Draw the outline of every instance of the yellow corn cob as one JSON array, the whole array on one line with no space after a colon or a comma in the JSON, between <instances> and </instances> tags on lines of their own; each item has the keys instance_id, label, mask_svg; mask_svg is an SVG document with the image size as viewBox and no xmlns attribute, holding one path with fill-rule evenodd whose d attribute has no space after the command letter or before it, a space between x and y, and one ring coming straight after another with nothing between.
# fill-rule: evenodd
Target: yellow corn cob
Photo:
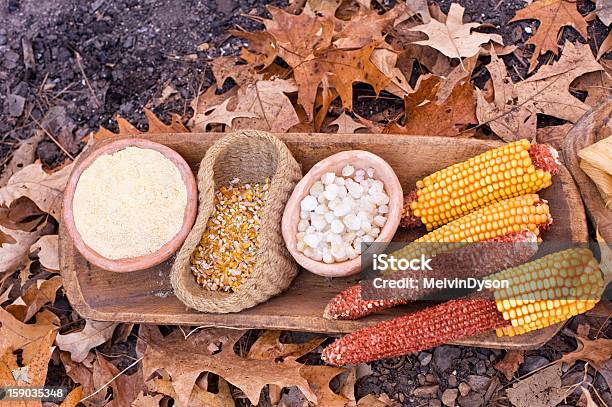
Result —
<instances>
[{"instance_id":1,"label":"yellow corn cob","mask_svg":"<svg viewBox=\"0 0 612 407\"><path fill-rule=\"evenodd\" d=\"M598 264L590 250L586 248L573 248L548 255L529 263L502 271L489 277L490 280L509 280L509 288L493 290L498 310L511 325L496 330L498 336L513 336L561 322L592 309L599 300L603 289L603 280Z\"/></svg>"},{"instance_id":2,"label":"yellow corn cob","mask_svg":"<svg viewBox=\"0 0 612 407\"><path fill-rule=\"evenodd\" d=\"M436 172L418 181L408 202L411 215L419 220L430 230L463 216L480 207L505 199L536 192L551 185L551 178L557 170L556 163L556 151L545 145L532 145L526 140L520 140L486 152L467 160Z\"/></svg>"},{"instance_id":3,"label":"yellow corn cob","mask_svg":"<svg viewBox=\"0 0 612 407\"><path fill-rule=\"evenodd\" d=\"M417 239L412 243L393 253L396 258L413 258L422 254L430 256L446 251L456 249L469 242L480 242L523 230L529 230L539 237L540 231L547 228L552 221L547 203L536 194L529 194L494 203L479 209L459 219L453 221ZM425 245L419 243L436 243L431 245Z\"/></svg>"}]
</instances>

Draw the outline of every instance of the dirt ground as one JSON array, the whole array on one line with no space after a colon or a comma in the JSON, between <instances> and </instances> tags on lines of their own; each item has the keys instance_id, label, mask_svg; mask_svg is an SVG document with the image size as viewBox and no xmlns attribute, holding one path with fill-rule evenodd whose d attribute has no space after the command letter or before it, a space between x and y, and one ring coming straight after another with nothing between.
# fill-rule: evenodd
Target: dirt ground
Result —
<instances>
[{"instance_id":1,"label":"dirt ground","mask_svg":"<svg viewBox=\"0 0 612 407\"><path fill-rule=\"evenodd\" d=\"M2 0L0 8L0 171L19 141L31 137L34 131L43 127L71 154L77 154L82 147L81 139L99 126L116 129L114 116L118 114L145 130L146 119L141 108L149 107L163 119L173 112L189 118L191 99L212 84L212 77L207 61L218 55L237 54L241 41L229 35L228 29L238 27L253 31L260 25L249 16L266 16L265 4L286 5L286 1L234 0L102 0L86 1L64 0ZM502 357L502 351L449 346L442 346L435 350L370 364L373 372L357 382L356 394L385 393L404 405L441 406L440 401L433 394L466 381L473 390L457 400L462 407L490 404L508 405L507 400L496 399L497 390L509 383L492 365ZM526 6L522 0L458 0L466 9L465 20L491 23L507 44L516 44L520 48L537 26L536 20L507 24L517 10ZM575 348L575 340L561 332L548 344L539 350L527 352L522 373L526 373ZM67 158L54 141L48 138L38 145L38 156L49 168L61 164ZM586 376L608 404L612 406L612 398L601 375L595 375L591 368ZM525 75L527 64L514 57L505 57L505 62L517 76ZM600 44L608 29L597 20L589 24L589 31ZM564 382L583 376L584 364L580 363L564 374ZM579 10L584 16L595 8L589 0L578 0ZM578 33L566 27L562 38L576 39ZM586 316L574 319L566 329L571 333ZM436 0L444 12L448 12L451 0ZM579 392L568 396L567 405L575 405ZM414 398L414 391L418 388L423 397ZM374 105L367 110L374 111L385 105ZM600 321L589 320L594 330ZM389 7L389 1L381 1L381 7ZM49 378L57 383L63 382L60 377ZM612 333L612 328L607 322L608 335Z\"/></svg>"}]
</instances>

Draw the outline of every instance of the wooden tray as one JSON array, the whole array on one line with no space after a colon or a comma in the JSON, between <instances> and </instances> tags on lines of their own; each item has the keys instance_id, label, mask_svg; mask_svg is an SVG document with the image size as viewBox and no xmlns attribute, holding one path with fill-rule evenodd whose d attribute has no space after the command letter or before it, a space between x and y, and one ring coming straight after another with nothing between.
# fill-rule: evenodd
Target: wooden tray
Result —
<instances>
[{"instance_id":1,"label":"wooden tray","mask_svg":"<svg viewBox=\"0 0 612 407\"><path fill-rule=\"evenodd\" d=\"M169 272L172 260L148 270L128 273L113 273L93 267L78 253L66 234L64 228L60 226L60 258L62 274L68 298L76 311L84 318L99 320L145 323L297 330L332 334L349 332L427 305L422 303L395 308L384 313L357 321L330 321L322 318L322 312L329 299L349 285L357 282L355 278L328 279L302 271L286 292L260 305L236 314L205 314L186 308L173 294L169 279ZM405 190L411 190L418 178L499 145L499 142L457 138L385 135L282 134L278 136L285 141L305 172L321 159L340 151L358 149L370 151L383 157L394 168ZM551 187L541 193L541 197L548 200L555 221L547 236L550 240L569 240L584 242L588 238L585 214L576 185L565 167L561 167ZM150 139L168 146L179 152L195 171L206 150L222 134L200 133L151 135ZM528 334L509 338L498 338L492 332L458 342L462 344L495 348L535 348L547 342L559 329L559 325ZM393 240L409 241L423 234L423 230L398 232Z\"/></svg>"}]
</instances>

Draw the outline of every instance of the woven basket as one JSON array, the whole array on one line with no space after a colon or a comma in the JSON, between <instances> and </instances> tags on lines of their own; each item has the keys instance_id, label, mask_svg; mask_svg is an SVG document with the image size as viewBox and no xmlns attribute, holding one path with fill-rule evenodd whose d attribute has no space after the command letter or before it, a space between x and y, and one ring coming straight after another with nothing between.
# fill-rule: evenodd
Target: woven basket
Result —
<instances>
[{"instance_id":1,"label":"woven basket","mask_svg":"<svg viewBox=\"0 0 612 407\"><path fill-rule=\"evenodd\" d=\"M260 131L243 131L230 134L216 142L207 152L200 165L197 177L199 193L199 204L198 213L194 226L178 253L171 272L171 282L176 296L187 306L203 312L222 313L238 312L263 302L285 290L297 274L298 268L285 246L281 231L281 219L285 205L294 187L301 177L300 167L284 144L271 134ZM226 185L235 177L244 183L264 182L266 178L271 178L267 201L262 209L262 223L259 233L259 248L253 272L234 293L211 291L198 285L190 269L190 257L198 244L214 209L214 194L217 186Z\"/></svg>"}]
</instances>

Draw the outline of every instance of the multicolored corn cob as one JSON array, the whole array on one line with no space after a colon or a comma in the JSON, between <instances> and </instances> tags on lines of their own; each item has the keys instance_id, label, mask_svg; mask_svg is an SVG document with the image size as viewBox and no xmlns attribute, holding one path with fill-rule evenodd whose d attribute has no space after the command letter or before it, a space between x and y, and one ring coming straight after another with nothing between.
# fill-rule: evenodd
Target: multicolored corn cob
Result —
<instances>
[{"instance_id":1,"label":"multicolored corn cob","mask_svg":"<svg viewBox=\"0 0 612 407\"><path fill-rule=\"evenodd\" d=\"M457 249L463 243L481 242L524 230L528 230L538 236L549 228L552 223L552 219L547 202L543 200L536 194L527 194L491 204L453 221L417 239L412 243L393 253L393 257L410 259L424 254L432 257L441 252ZM437 243L434 245L425 245L421 243Z\"/></svg>"},{"instance_id":2,"label":"multicolored corn cob","mask_svg":"<svg viewBox=\"0 0 612 407\"><path fill-rule=\"evenodd\" d=\"M520 140L485 152L468 160L438 171L418 181L415 189L405 196L404 212L401 225L405 227L416 227L425 225L429 231L491 203L521 195L534 193L553 184L550 178L558 172L558 152L551 147L543 144L531 144L526 140Z\"/></svg>"},{"instance_id":3,"label":"multicolored corn cob","mask_svg":"<svg viewBox=\"0 0 612 407\"><path fill-rule=\"evenodd\" d=\"M603 279L596 261L589 249L570 249L549 255L530 263L504 271L489 279L507 279L511 281L511 290L493 290L495 299L487 299L480 297L483 293L471 298L454 300L369 327L344 336L325 348L322 354L323 360L334 365L355 364L423 350L448 342L494 329L499 335L523 333L564 321L577 314L588 311L597 303L603 289ZM550 299L551 291L558 298ZM540 311L535 307L539 304Z\"/></svg>"},{"instance_id":4,"label":"multicolored corn cob","mask_svg":"<svg viewBox=\"0 0 612 407\"><path fill-rule=\"evenodd\" d=\"M472 278L484 277L499 271L522 264L534 256L538 249L537 242L537 236L529 230L523 230L465 247L448 253L441 253L434 257L430 263L431 270L403 272L392 275L397 278L412 277L422 282L427 278L433 278L443 276L449 279L459 278L465 275L466 270L472 270ZM357 319L400 304L404 304L434 294L440 290L435 288L409 289L394 289L387 293L380 293L380 290L376 290L380 298L372 299L363 299L362 294L362 286L369 282L363 282L348 288L332 298L326 307L323 316L329 319Z\"/></svg>"},{"instance_id":5,"label":"multicolored corn cob","mask_svg":"<svg viewBox=\"0 0 612 407\"><path fill-rule=\"evenodd\" d=\"M491 280L510 280L510 288L494 290L494 295L498 310L506 320L511 322L511 326L497 330L498 336L521 334L560 322L590 310L598 302L603 290L603 281L599 266L591 251L586 248L575 248L548 255L527 264L506 270L488 277Z\"/></svg>"}]
</instances>

